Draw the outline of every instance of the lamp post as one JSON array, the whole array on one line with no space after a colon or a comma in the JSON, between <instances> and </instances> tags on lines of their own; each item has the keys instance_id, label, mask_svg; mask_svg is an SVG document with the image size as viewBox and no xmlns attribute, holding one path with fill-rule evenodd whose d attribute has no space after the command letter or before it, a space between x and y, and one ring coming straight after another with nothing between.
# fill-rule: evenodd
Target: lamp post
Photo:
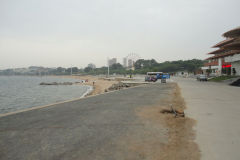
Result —
<instances>
[{"instance_id":1,"label":"lamp post","mask_svg":"<svg viewBox=\"0 0 240 160\"><path fill-rule=\"evenodd\" d=\"M109 78L109 58L107 58L108 69L108 73L107 77Z\"/></svg>"}]
</instances>

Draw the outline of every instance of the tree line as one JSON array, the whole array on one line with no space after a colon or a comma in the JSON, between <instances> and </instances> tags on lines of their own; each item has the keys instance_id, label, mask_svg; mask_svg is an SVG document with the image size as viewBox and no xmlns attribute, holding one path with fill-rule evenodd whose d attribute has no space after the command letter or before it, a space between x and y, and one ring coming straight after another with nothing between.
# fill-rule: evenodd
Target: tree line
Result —
<instances>
[{"instance_id":1,"label":"tree line","mask_svg":"<svg viewBox=\"0 0 240 160\"><path fill-rule=\"evenodd\" d=\"M161 72L172 73L180 71L194 72L198 70L203 64L205 61L197 59L188 60L168 61L167 61L160 63L153 59L148 60L142 59L140 59L135 62L134 67L134 71L133 69L125 68L119 63L114 64L109 67L110 74L145 74L148 72ZM14 72L14 69L10 69L4 70L0 72L0 75L53 75L63 75L78 74L82 75L87 74L96 75L103 74L107 74L108 72L108 67L105 66L97 68L93 65L91 64L84 68L80 68L76 67L68 68L59 67L55 68L45 68L41 67L37 70L22 73L18 72Z\"/></svg>"},{"instance_id":2,"label":"tree line","mask_svg":"<svg viewBox=\"0 0 240 160\"><path fill-rule=\"evenodd\" d=\"M166 61L162 63L158 63L156 60L152 59L148 60L140 59L136 61L134 65L134 70L125 68L119 63L114 64L111 66L110 67L110 74L116 73L117 74L145 74L148 72L163 72L172 73L180 71L186 71L191 73L195 72L200 69L200 68L205 62L205 61L197 59L187 60L170 61ZM108 68L107 67L95 68L96 69L87 67L84 70L85 73L92 74L107 74L108 70Z\"/></svg>"}]
</instances>

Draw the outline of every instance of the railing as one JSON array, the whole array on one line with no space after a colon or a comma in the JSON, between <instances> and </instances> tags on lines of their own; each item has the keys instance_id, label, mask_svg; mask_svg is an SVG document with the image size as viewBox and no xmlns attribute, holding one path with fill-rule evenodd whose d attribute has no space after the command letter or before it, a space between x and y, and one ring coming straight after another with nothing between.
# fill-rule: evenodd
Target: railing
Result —
<instances>
[{"instance_id":1,"label":"railing","mask_svg":"<svg viewBox=\"0 0 240 160\"><path fill-rule=\"evenodd\" d=\"M218 61L212 61L214 62L205 63L204 66L218 66Z\"/></svg>"},{"instance_id":2,"label":"railing","mask_svg":"<svg viewBox=\"0 0 240 160\"><path fill-rule=\"evenodd\" d=\"M213 62L205 63L204 66L208 67L207 66L218 66L219 64L218 61L213 61ZM223 59L221 60L223 62L221 63L222 65L229 65L229 64L232 64L230 62ZM234 60L237 61L237 60ZM226 58L226 57L225 57ZM239 58L240 58L240 57ZM236 58L235 58L236 59Z\"/></svg>"}]
</instances>

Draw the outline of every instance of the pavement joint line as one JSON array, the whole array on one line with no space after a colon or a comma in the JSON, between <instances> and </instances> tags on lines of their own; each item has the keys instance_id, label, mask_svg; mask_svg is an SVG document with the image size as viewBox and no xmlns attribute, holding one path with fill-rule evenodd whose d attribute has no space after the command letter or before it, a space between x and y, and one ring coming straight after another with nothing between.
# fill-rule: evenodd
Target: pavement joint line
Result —
<instances>
[{"instance_id":1,"label":"pavement joint line","mask_svg":"<svg viewBox=\"0 0 240 160\"><path fill-rule=\"evenodd\" d=\"M135 88L142 86L150 85L148 84L140 84L140 85L132 87L125 88L117 90L110 91L94 95L89 95L89 96L87 95L84 97L77 98L64 101L55 103L47 104L49 105L37 106L33 107L24 109L17 111L6 113L0 114L0 118L16 114L29 111L40 109L56 105L61 104L62 104L70 102L79 100L93 97L105 94L116 92L123 90Z\"/></svg>"}]
</instances>

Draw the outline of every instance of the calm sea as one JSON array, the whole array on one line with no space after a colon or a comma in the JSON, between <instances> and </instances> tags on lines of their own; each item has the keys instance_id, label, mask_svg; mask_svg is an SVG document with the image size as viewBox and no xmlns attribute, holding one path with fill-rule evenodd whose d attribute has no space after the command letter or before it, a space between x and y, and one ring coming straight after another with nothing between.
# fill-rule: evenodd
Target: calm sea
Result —
<instances>
[{"instance_id":1,"label":"calm sea","mask_svg":"<svg viewBox=\"0 0 240 160\"><path fill-rule=\"evenodd\" d=\"M79 98L83 96L91 90L91 86L79 85L63 85L53 86L55 85L47 86L39 85L39 83L44 82L76 82L80 80L64 78L50 77L24 76L0 76L0 114L3 113L11 112L36 106L40 106L63 101L76 98Z\"/></svg>"}]
</instances>

